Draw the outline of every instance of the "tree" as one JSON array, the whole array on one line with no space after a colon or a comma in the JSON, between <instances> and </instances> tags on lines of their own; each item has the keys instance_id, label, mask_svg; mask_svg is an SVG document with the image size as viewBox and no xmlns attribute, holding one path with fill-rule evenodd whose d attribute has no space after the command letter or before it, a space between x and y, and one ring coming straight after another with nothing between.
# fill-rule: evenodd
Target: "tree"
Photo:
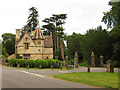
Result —
<instances>
[{"instance_id":1,"label":"tree","mask_svg":"<svg viewBox=\"0 0 120 90\"><path fill-rule=\"evenodd\" d=\"M82 48L83 42L83 38L84 36L80 34L74 33L73 31L73 34L68 36L65 38L67 42L67 48L68 52L67 50L69 59L74 59L75 52L77 52L79 57L79 60L83 60Z\"/></svg>"},{"instance_id":2,"label":"tree","mask_svg":"<svg viewBox=\"0 0 120 90\"><path fill-rule=\"evenodd\" d=\"M112 40L109 34L109 32L107 32L104 28L103 30L101 26L97 27L96 29L92 29L88 30L86 34L85 35L83 42L83 54L84 60L90 61L91 59L91 52L94 52L96 57L96 65L99 65L99 59L100 55L103 55L104 57L104 62L108 61L107 60L112 58L112 50L113 52L112 47Z\"/></svg>"},{"instance_id":3,"label":"tree","mask_svg":"<svg viewBox=\"0 0 120 90\"><path fill-rule=\"evenodd\" d=\"M4 33L2 36L3 39L2 44L3 50L2 48L3 55L8 56L9 55L13 55L11 54L15 53L15 35L10 33Z\"/></svg>"},{"instance_id":4,"label":"tree","mask_svg":"<svg viewBox=\"0 0 120 90\"><path fill-rule=\"evenodd\" d=\"M36 9L38 8L34 7L32 7L29 9L29 13L30 13L28 18L27 25L24 25L23 29L22 27L22 32L27 31L25 29L27 28L29 33L31 33L31 31L34 31L36 26L37 26L38 20L38 11Z\"/></svg>"},{"instance_id":5,"label":"tree","mask_svg":"<svg viewBox=\"0 0 120 90\"><path fill-rule=\"evenodd\" d=\"M110 35L113 39L113 45L112 43L113 47L113 59L116 60L120 60L120 56L119 58L120 52L120 2L109 2L109 5L113 7L109 10L111 11L104 12L104 16L103 16L102 20L106 25L107 23L107 27L110 28L112 28L111 32L110 30Z\"/></svg>"},{"instance_id":6,"label":"tree","mask_svg":"<svg viewBox=\"0 0 120 90\"><path fill-rule=\"evenodd\" d=\"M63 30L64 32L63 25L64 23L65 25L65 21L67 17L67 14L53 14L52 17L48 18L46 18L42 21L48 24L42 26L42 27L44 31L44 35L46 35L50 33L51 31L53 35L52 34L53 38L52 36L53 40L53 44L54 52L55 59L56 58L59 59L57 58L62 59L60 57L62 56L60 55L64 53L60 52L63 51L61 49L63 48L61 48L63 44L61 43L63 43L61 39L63 38L62 35L64 35ZM63 56L65 55L61 55Z\"/></svg>"}]
</instances>

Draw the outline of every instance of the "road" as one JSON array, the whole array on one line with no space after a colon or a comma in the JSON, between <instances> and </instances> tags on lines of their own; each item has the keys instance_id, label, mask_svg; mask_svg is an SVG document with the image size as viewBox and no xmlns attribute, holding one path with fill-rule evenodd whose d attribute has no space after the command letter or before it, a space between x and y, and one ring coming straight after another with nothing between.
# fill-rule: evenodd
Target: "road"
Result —
<instances>
[{"instance_id":1,"label":"road","mask_svg":"<svg viewBox=\"0 0 120 90\"><path fill-rule=\"evenodd\" d=\"M78 72L78 70L61 70L63 71L59 70L33 70L17 69L11 68L4 66L2 68L2 88L97 88L99 87L95 87L83 84L71 82L63 80L57 79L50 77L50 75L55 74L63 73L74 72ZM86 68L82 69L81 70L81 71L85 69ZM99 71L98 69L97 71Z\"/></svg>"}]
</instances>

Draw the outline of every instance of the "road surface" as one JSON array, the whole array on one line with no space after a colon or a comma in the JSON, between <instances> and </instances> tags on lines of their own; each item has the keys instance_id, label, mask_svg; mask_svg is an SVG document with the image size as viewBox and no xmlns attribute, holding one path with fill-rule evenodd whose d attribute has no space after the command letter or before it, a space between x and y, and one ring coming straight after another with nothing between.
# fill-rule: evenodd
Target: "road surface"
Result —
<instances>
[{"instance_id":1,"label":"road surface","mask_svg":"<svg viewBox=\"0 0 120 90\"><path fill-rule=\"evenodd\" d=\"M76 83L63 80L57 79L50 77L50 75L64 73L74 72L78 72L81 70L61 70L63 71L59 70L33 70L17 69L11 68L4 66L2 66L2 88L97 88L99 87L95 87L84 84ZM97 71L99 71L99 72L103 70L104 73L104 70L102 69L98 70ZM82 68L81 71L82 73L82 69L83 71L86 68ZM93 69L93 71L96 71L96 70L97 69Z\"/></svg>"}]
</instances>

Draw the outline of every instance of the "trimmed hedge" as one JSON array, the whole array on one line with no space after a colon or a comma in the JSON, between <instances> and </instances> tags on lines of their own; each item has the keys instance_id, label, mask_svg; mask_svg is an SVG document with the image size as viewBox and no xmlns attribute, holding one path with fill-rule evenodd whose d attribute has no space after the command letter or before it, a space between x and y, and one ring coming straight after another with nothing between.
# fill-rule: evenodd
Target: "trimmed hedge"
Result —
<instances>
[{"instance_id":1,"label":"trimmed hedge","mask_svg":"<svg viewBox=\"0 0 120 90\"><path fill-rule=\"evenodd\" d=\"M35 61L33 60L26 60L26 65L29 65L30 68L34 68L35 66Z\"/></svg>"},{"instance_id":2,"label":"trimmed hedge","mask_svg":"<svg viewBox=\"0 0 120 90\"><path fill-rule=\"evenodd\" d=\"M20 67L26 67L28 64L30 68L38 67L39 68L41 64L42 69L43 68L50 68L51 66L51 65L55 68L60 66L60 61L56 59L46 59L48 60L38 59L34 61L35 60L33 60L19 59L9 59L11 60L6 61L8 60L5 61L8 62L8 66L9 64L12 65L12 63L14 67L17 67L17 63L18 65L19 63Z\"/></svg>"},{"instance_id":3,"label":"trimmed hedge","mask_svg":"<svg viewBox=\"0 0 120 90\"><path fill-rule=\"evenodd\" d=\"M15 62L21 66L19 67L25 67L26 63L26 59L17 59L17 62Z\"/></svg>"},{"instance_id":4,"label":"trimmed hedge","mask_svg":"<svg viewBox=\"0 0 120 90\"><path fill-rule=\"evenodd\" d=\"M51 67L51 65L54 67L56 67L56 60L52 59L48 59L46 60L48 63L48 67Z\"/></svg>"},{"instance_id":5,"label":"trimmed hedge","mask_svg":"<svg viewBox=\"0 0 120 90\"><path fill-rule=\"evenodd\" d=\"M41 59L37 59L35 62L35 66L39 68L40 64L42 68L44 68L48 66L48 62L45 60Z\"/></svg>"},{"instance_id":6,"label":"trimmed hedge","mask_svg":"<svg viewBox=\"0 0 120 90\"><path fill-rule=\"evenodd\" d=\"M13 63L13 67L16 67L17 66L17 62L16 64L17 60L15 59L9 59L8 61L11 66Z\"/></svg>"}]
</instances>

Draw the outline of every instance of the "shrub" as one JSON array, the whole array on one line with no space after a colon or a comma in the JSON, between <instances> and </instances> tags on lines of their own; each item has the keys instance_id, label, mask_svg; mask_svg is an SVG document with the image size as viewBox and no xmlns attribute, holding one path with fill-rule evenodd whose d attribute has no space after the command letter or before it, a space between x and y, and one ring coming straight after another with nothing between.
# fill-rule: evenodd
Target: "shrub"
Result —
<instances>
[{"instance_id":1,"label":"shrub","mask_svg":"<svg viewBox=\"0 0 120 90\"><path fill-rule=\"evenodd\" d=\"M120 65L119 61L114 61L114 67L120 67Z\"/></svg>"},{"instance_id":2,"label":"shrub","mask_svg":"<svg viewBox=\"0 0 120 90\"><path fill-rule=\"evenodd\" d=\"M17 66L17 62L16 64L17 60L18 59L9 59L8 61L10 65L13 64L13 67Z\"/></svg>"},{"instance_id":3,"label":"shrub","mask_svg":"<svg viewBox=\"0 0 120 90\"><path fill-rule=\"evenodd\" d=\"M16 59L23 59L21 58L23 57L18 54L16 54Z\"/></svg>"},{"instance_id":4,"label":"shrub","mask_svg":"<svg viewBox=\"0 0 120 90\"><path fill-rule=\"evenodd\" d=\"M70 59L72 60L69 60L69 63L68 61L69 65L74 65L74 60Z\"/></svg>"},{"instance_id":5,"label":"shrub","mask_svg":"<svg viewBox=\"0 0 120 90\"><path fill-rule=\"evenodd\" d=\"M48 66L48 62L45 60L41 59L37 59L35 62L35 66L39 68L40 64L42 68L44 68Z\"/></svg>"},{"instance_id":6,"label":"shrub","mask_svg":"<svg viewBox=\"0 0 120 90\"><path fill-rule=\"evenodd\" d=\"M59 67L61 62L62 61L60 61L56 59L54 59L55 63L54 67Z\"/></svg>"},{"instance_id":7,"label":"shrub","mask_svg":"<svg viewBox=\"0 0 120 90\"><path fill-rule=\"evenodd\" d=\"M51 67L52 64L54 68L56 65L56 60L52 59L48 59L46 60L48 63L48 67Z\"/></svg>"},{"instance_id":8,"label":"shrub","mask_svg":"<svg viewBox=\"0 0 120 90\"><path fill-rule=\"evenodd\" d=\"M8 63L9 63L8 59L5 59L5 62Z\"/></svg>"},{"instance_id":9,"label":"shrub","mask_svg":"<svg viewBox=\"0 0 120 90\"><path fill-rule=\"evenodd\" d=\"M25 67L26 61L26 59L18 59L16 63L20 65L20 67Z\"/></svg>"},{"instance_id":10,"label":"shrub","mask_svg":"<svg viewBox=\"0 0 120 90\"><path fill-rule=\"evenodd\" d=\"M27 66L28 64L30 68L36 67L35 66L35 61L33 60L27 60L26 63Z\"/></svg>"},{"instance_id":11,"label":"shrub","mask_svg":"<svg viewBox=\"0 0 120 90\"><path fill-rule=\"evenodd\" d=\"M88 66L88 62L84 60L84 61L79 64L79 66L89 67Z\"/></svg>"}]
</instances>

